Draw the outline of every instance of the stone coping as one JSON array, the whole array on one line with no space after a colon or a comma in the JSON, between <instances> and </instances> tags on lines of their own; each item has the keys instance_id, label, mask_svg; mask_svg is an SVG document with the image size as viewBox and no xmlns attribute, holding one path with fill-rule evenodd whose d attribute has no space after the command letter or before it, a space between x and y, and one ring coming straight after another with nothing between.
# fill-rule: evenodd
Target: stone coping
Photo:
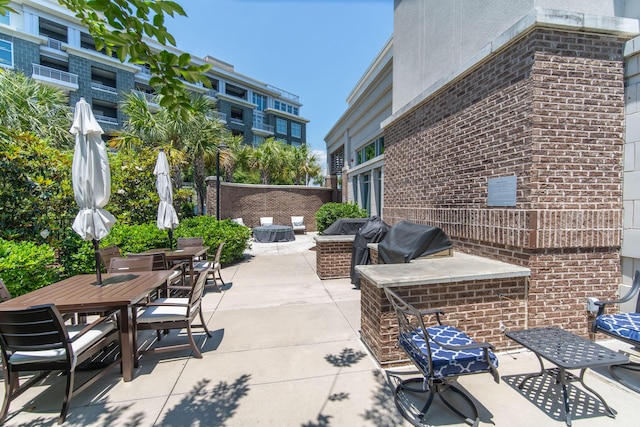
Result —
<instances>
[{"instance_id":1,"label":"stone coping","mask_svg":"<svg viewBox=\"0 0 640 427\"><path fill-rule=\"evenodd\" d=\"M386 286L409 286L429 284L445 283L515 277L530 277L531 269L483 257L458 252L454 252L453 256L414 260L405 264L391 264L361 265L354 267L361 275L379 288Z\"/></svg>"},{"instance_id":2,"label":"stone coping","mask_svg":"<svg viewBox=\"0 0 640 427\"><path fill-rule=\"evenodd\" d=\"M355 239L355 235L319 235L314 237L314 240L318 243L325 243L346 242L353 242Z\"/></svg>"}]
</instances>

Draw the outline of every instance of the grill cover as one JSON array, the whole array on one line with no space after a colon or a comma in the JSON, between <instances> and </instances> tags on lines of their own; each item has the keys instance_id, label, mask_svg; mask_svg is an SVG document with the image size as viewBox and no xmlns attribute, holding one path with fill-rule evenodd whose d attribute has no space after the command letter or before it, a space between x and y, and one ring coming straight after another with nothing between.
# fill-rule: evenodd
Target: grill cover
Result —
<instances>
[{"instance_id":1,"label":"grill cover","mask_svg":"<svg viewBox=\"0 0 640 427\"><path fill-rule=\"evenodd\" d=\"M352 252L351 266L350 273L351 283L359 287L360 283L360 274L354 270L356 265L366 265L370 263L370 255L368 247L368 243L376 243L382 241L390 227L377 216L372 216L365 222L355 235Z\"/></svg>"},{"instance_id":2,"label":"grill cover","mask_svg":"<svg viewBox=\"0 0 640 427\"><path fill-rule=\"evenodd\" d=\"M421 225L405 221L403 221L391 227L385 237L378 245L378 262L382 264L407 263L413 259L435 253L452 248L452 244L447 234L441 229L437 227Z\"/></svg>"},{"instance_id":3,"label":"grill cover","mask_svg":"<svg viewBox=\"0 0 640 427\"><path fill-rule=\"evenodd\" d=\"M322 235L353 235L357 234L358 230L367 222L369 218L340 218L328 227L322 232Z\"/></svg>"}]
</instances>

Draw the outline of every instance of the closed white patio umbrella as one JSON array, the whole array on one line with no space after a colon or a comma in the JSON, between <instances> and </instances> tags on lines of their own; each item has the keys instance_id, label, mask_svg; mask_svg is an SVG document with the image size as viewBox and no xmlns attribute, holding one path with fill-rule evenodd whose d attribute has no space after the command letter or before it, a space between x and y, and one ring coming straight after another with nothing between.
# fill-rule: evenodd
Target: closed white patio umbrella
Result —
<instances>
[{"instance_id":1,"label":"closed white patio umbrella","mask_svg":"<svg viewBox=\"0 0 640 427\"><path fill-rule=\"evenodd\" d=\"M161 230L168 230L170 247L172 249L173 230L178 226L179 222L176 212L173 206L172 189L169 165L166 154L162 148L160 150L154 170L154 174L157 176L156 181L156 186L160 200L157 215L157 227Z\"/></svg>"},{"instance_id":2,"label":"closed white patio umbrella","mask_svg":"<svg viewBox=\"0 0 640 427\"><path fill-rule=\"evenodd\" d=\"M75 147L72 168L72 180L75 199L80 209L74 221L72 228L84 240L92 240L94 245L96 264L97 285L102 285L100 266L99 241L107 235L116 221L115 217L103 208L108 203L110 196L110 171L107 152L101 137L103 130L96 120L89 104L82 98L76 104L73 123L70 132L75 135Z\"/></svg>"}]
</instances>

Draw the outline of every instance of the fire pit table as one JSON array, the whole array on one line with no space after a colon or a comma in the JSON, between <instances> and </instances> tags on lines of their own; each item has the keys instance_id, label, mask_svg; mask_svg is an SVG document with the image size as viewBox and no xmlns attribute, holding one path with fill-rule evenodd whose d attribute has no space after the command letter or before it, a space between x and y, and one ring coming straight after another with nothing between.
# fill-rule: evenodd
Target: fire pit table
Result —
<instances>
[{"instance_id":1,"label":"fire pit table","mask_svg":"<svg viewBox=\"0 0 640 427\"><path fill-rule=\"evenodd\" d=\"M265 226L259 226L254 228L254 237L255 241L263 243L268 242L286 242L295 240L295 235L293 229L293 227L285 225L267 225Z\"/></svg>"}]
</instances>

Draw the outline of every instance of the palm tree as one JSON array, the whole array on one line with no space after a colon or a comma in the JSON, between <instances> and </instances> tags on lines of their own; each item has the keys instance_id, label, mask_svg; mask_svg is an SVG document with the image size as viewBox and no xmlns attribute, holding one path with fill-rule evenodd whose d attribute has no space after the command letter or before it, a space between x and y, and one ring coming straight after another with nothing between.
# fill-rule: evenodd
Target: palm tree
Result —
<instances>
[{"instance_id":1,"label":"palm tree","mask_svg":"<svg viewBox=\"0 0 640 427\"><path fill-rule=\"evenodd\" d=\"M284 144L272 138L268 138L264 142L253 149L249 156L249 167L259 171L260 173L261 183L266 185L271 183L272 178L284 169L284 160L282 155Z\"/></svg>"},{"instance_id":2,"label":"palm tree","mask_svg":"<svg viewBox=\"0 0 640 427\"><path fill-rule=\"evenodd\" d=\"M49 141L52 147L61 148L69 148L73 146L73 138L69 131L72 121L71 109L67 105L68 101L64 93L57 89L47 85L41 84L19 72L0 69L0 115L3 127L18 132L31 132L39 138Z\"/></svg>"},{"instance_id":3,"label":"palm tree","mask_svg":"<svg viewBox=\"0 0 640 427\"><path fill-rule=\"evenodd\" d=\"M228 132L223 136L223 140L227 148L221 152L221 168L223 169L225 176L225 180L228 182L233 182L234 171L238 168L246 168L248 164L249 155L251 147L244 144L243 141L243 137L238 135L234 136Z\"/></svg>"},{"instance_id":4,"label":"palm tree","mask_svg":"<svg viewBox=\"0 0 640 427\"><path fill-rule=\"evenodd\" d=\"M289 150L289 160L293 182L296 185L309 185L309 183L312 179L316 180L318 175L321 173L321 168L315 155L311 151L309 147L306 145L292 146Z\"/></svg>"},{"instance_id":5,"label":"palm tree","mask_svg":"<svg viewBox=\"0 0 640 427\"><path fill-rule=\"evenodd\" d=\"M121 105L121 109L128 117L119 136L112 141L112 146L119 147L140 147L145 146L160 147L168 145L187 154L194 168L194 182L199 198L201 213L204 209L205 191L204 175L206 158L216 151L222 132L223 126L213 114L215 107L215 102L209 98L197 94L192 97L190 110L176 113L161 107L155 113L151 111L146 98L133 92L126 95ZM174 187L180 188L182 180L182 166L178 165L172 165ZM157 102L161 105L161 96Z\"/></svg>"}]
</instances>

